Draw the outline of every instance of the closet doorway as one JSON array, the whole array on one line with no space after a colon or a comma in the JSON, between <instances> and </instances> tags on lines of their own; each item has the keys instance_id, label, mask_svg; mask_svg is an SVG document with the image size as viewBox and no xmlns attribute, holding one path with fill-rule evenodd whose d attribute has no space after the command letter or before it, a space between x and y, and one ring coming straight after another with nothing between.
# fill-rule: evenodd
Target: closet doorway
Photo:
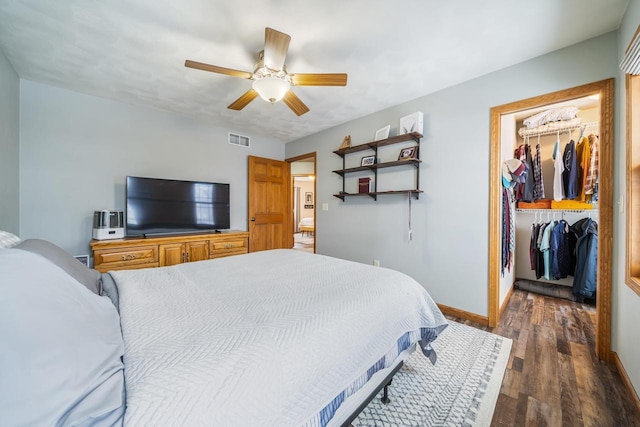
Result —
<instances>
[{"instance_id":1,"label":"closet doorway","mask_svg":"<svg viewBox=\"0 0 640 427\"><path fill-rule=\"evenodd\" d=\"M554 105L585 98L592 99L597 103L599 134L598 221L597 280L596 305L596 345L595 352L598 358L607 361L611 361L611 320L613 205L613 111L614 79L600 81L491 108L490 155L490 201L489 224L489 277L488 302L489 326L496 326L513 290L513 282L505 287L501 269L502 261L502 166L506 150L515 148L516 127L514 123L509 130L506 118L511 115L516 116L523 111L541 109ZM510 144L507 149L503 144Z\"/></svg>"},{"instance_id":2,"label":"closet doorway","mask_svg":"<svg viewBox=\"0 0 640 427\"><path fill-rule=\"evenodd\" d=\"M293 220L290 226L293 239L293 249L312 253L316 253L316 212L317 208L316 199L316 153L314 152L285 160L289 165L291 180L291 192L292 196L290 210Z\"/></svg>"}]
</instances>

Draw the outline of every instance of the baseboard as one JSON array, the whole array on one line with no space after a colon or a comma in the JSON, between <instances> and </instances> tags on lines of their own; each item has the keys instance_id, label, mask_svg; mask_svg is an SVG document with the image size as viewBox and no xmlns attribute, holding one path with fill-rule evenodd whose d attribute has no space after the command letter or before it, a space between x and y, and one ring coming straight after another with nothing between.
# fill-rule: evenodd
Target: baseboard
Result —
<instances>
[{"instance_id":1,"label":"baseboard","mask_svg":"<svg viewBox=\"0 0 640 427\"><path fill-rule=\"evenodd\" d=\"M510 299L515 289L515 287L513 283L512 285L508 291L508 292L504 299L502 304L499 309L498 320L500 319L509 302Z\"/></svg>"},{"instance_id":2,"label":"baseboard","mask_svg":"<svg viewBox=\"0 0 640 427\"><path fill-rule=\"evenodd\" d=\"M616 352L611 352L612 358L617 369L618 373L619 373L631 396L635 403L639 413L640 413L640 399L637 394L629 377L621 361Z\"/></svg>"},{"instance_id":3,"label":"baseboard","mask_svg":"<svg viewBox=\"0 0 640 427\"><path fill-rule=\"evenodd\" d=\"M487 316L483 316L473 313L441 304L437 304L440 309L444 314L456 317L478 323L485 326L489 326L488 318Z\"/></svg>"}]
</instances>

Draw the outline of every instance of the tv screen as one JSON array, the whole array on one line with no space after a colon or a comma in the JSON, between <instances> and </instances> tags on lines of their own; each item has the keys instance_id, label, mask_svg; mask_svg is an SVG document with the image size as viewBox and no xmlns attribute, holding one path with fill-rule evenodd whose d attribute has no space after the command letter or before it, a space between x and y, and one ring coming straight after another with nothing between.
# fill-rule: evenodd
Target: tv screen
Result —
<instances>
[{"instance_id":1,"label":"tv screen","mask_svg":"<svg viewBox=\"0 0 640 427\"><path fill-rule=\"evenodd\" d=\"M183 233L198 231L214 231L230 228L230 197L229 184L161 179L127 176L126 185L126 219L128 236L134 236L160 234Z\"/></svg>"}]
</instances>

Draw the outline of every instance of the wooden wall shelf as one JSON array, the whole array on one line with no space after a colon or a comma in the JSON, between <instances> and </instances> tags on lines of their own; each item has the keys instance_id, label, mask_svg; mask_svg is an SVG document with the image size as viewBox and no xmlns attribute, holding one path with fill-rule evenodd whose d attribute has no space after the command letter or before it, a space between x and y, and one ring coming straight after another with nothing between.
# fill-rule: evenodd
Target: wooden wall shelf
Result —
<instances>
[{"instance_id":1,"label":"wooden wall shelf","mask_svg":"<svg viewBox=\"0 0 640 427\"><path fill-rule=\"evenodd\" d=\"M424 192L419 189L419 171L421 162L420 157L420 141L422 137L421 133L413 132L381 140L367 142L367 143L333 151L333 153L341 157L343 166L341 169L331 171L342 177L342 191L333 196L345 201L346 197L368 196L376 200L378 195L408 194L412 197L419 198L419 194ZM369 150L374 152L374 157L377 162L378 156L378 148L409 141L416 141L417 156L414 158L377 163L371 165L346 168L346 155ZM414 166L416 169L416 174L415 189L407 190L377 191L378 177L378 170L391 167L402 167L405 166ZM359 172L371 172L374 174L373 191L365 193L346 193L345 180L347 174Z\"/></svg>"}]
</instances>

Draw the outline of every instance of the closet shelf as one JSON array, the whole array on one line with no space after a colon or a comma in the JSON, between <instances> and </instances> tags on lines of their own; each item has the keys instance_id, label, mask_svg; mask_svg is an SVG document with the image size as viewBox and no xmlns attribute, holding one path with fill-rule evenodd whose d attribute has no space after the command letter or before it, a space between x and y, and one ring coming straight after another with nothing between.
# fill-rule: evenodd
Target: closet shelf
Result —
<instances>
[{"instance_id":1,"label":"closet shelf","mask_svg":"<svg viewBox=\"0 0 640 427\"><path fill-rule=\"evenodd\" d=\"M523 137L539 136L574 130L584 127L587 129L599 128L599 121L591 122L577 123L573 121L569 123L555 122L535 128L531 129L522 128L518 130L519 137Z\"/></svg>"}]
</instances>

